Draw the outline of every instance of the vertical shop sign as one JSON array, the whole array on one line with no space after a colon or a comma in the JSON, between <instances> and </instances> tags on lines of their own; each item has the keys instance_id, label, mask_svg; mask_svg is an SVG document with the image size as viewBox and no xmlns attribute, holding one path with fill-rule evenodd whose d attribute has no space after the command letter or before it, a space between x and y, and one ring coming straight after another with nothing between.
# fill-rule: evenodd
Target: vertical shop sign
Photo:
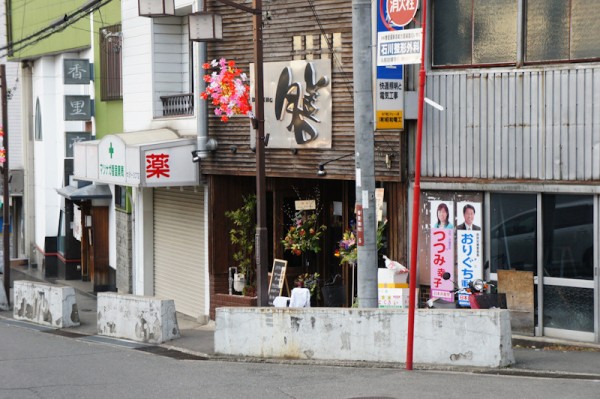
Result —
<instances>
[{"instance_id":1,"label":"vertical shop sign","mask_svg":"<svg viewBox=\"0 0 600 399\"><path fill-rule=\"evenodd\" d=\"M91 120L92 113L91 110L91 100L89 95L65 95L64 98L65 120L70 121L86 121Z\"/></svg>"},{"instance_id":2,"label":"vertical shop sign","mask_svg":"<svg viewBox=\"0 0 600 399\"><path fill-rule=\"evenodd\" d=\"M63 68L64 84L89 84L91 80L91 70L89 60L85 59L65 59L63 64Z\"/></svg>"},{"instance_id":3,"label":"vertical shop sign","mask_svg":"<svg viewBox=\"0 0 600 399\"><path fill-rule=\"evenodd\" d=\"M482 255L481 203L471 202L458 202L457 205L458 220L456 245L457 249L457 275L459 288L468 287L470 281L483 278Z\"/></svg>"},{"instance_id":4,"label":"vertical shop sign","mask_svg":"<svg viewBox=\"0 0 600 399\"><path fill-rule=\"evenodd\" d=\"M364 246L364 229L363 210L363 206L357 204L356 207L356 219L357 241L357 246Z\"/></svg>"}]
</instances>

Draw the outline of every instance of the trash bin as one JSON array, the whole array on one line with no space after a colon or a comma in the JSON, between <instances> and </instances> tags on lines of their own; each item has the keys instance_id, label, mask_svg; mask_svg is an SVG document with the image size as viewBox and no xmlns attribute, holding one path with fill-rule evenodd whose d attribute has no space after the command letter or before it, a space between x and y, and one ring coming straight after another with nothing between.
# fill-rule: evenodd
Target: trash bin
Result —
<instances>
[{"instance_id":1,"label":"trash bin","mask_svg":"<svg viewBox=\"0 0 600 399\"><path fill-rule=\"evenodd\" d=\"M344 306L345 300L345 288L342 282L341 275L337 274L334 278L332 282L324 284L321 290L323 295L323 301L325 307L340 307Z\"/></svg>"},{"instance_id":2,"label":"trash bin","mask_svg":"<svg viewBox=\"0 0 600 399\"><path fill-rule=\"evenodd\" d=\"M44 258L44 272L45 277L58 277L58 272L57 261L58 263L57 254L57 237L45 237Z\"/></svg>"}]
</instances>

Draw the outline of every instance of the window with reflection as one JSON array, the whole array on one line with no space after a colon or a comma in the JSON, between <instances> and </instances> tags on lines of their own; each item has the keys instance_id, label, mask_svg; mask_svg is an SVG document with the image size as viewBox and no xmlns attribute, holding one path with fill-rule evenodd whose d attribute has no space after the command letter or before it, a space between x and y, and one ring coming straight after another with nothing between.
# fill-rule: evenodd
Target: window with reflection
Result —
<instances>
[{"instance_id":1,"label":"window with reflection","mask_svg":"<svg viewBox=\"0 0 600 399\"><path fill-rule=\"evenodd\" d=\"M516 64L517 46L517 0L497 0L493 1L479 0L433 0L433 66L440 66L484 64Z\"/></svg>"},{"instance_id":2,"label":"window with reflection","mask_svg":"<svg viewBox=\"0 0 600 399\"><path fill-rule=\"evenodd\" d=\"M526 63L537 63L596 60L600 58L600 8L595 0L525 0L521 2L514 0L434 0L432 10L432 66L437 67L503 65L516 65L518 56L522 57ZM519 3L523 4L521 23L519 8ZM519 25L522 25L523 37L519 38ZM517 46L521 39L523 46Z\"/></svg>"},{"instance_id":3,"label":"window with reflection","mask_svg":"<svg viewBox=\"0 0 600 399\"><path fill-rule=\"evenodd\" d=\"M542 200L543 208L543 222L544 230L543 239L544 257L543 261L544 267L544 275L550 277L593 280L593 197L580 195L544 195Z\"/></svg>"},{"instance_id":4,"label":"window with reflection","mask_svg":"<svg viewBox=\"0 0 600 399\"><path fill-rule=\"evenodd\" d=\"M532 62L571 60L596 58L600 57L600 7L596 1L584 0L527 0L526 5L526 46L525 61Z\"/></svg>"},{"instance_id":5,"label":"window with reflection","mask_svg":"<svg viewBox=\"0 0 600 399\"><path fill-rule=\"evenodd\" d=\"M490 242L491 256L490 262L491 266L491 272L494 273L498 270L511 269L515 270L530 271L537 275L537 203L535 194L491 194L491 238Z\"/></svg>"}]
</instances>

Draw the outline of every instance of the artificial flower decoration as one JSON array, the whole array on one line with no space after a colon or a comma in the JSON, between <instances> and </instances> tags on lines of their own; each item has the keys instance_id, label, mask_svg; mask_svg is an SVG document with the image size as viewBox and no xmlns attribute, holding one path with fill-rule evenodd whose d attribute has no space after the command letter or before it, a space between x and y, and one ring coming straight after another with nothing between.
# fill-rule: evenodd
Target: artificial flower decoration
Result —
<instances>
[{"instance_id":1,"label":"artificial flower decoration","mask_svg":"<svg viewBox=\"0 0 600 399\"><path fill-rule=\"evenodd\" d=\"M4 134L3 128L4 127L0 126L0 163L3 164L5 163L6 159L6 151L3 145L2 145Z\"/></svg>"},{"instance_id":2,"label":"artificial flower decoration","mask_svg":"<svg viewBox=\"0 0 600 399\"><path fill-rule=\"evenodd\" d=\"M342 238L339 242L338 247L333 255L340 258L340 263L356 264L358 258L356 234L354 223L351 223L351 228L344 231ZM378 223L378 227L376 235L376 240L377 250L381 249L383 246L384 231L387 224L387 220Z\"/></svg>"},{"instance_id":3,"label":"artificial flower decoration","mask_svg":"<svg viewBox=\"0 0 600 399\"><path fill-rule=\"evenodd\" d=\"M343 234L342 239L339 243L339 247L336 252L336 256L340 257L340 262L346 262L350 264L356 263L357 259L357 252L356 237L354 231L349 229L346 229Z\"/></svg>"},{"instance_id":4,"label":"artificial flower decoration","mask_svg":"<svg viewBox=\"0 0 600 399\"><path fill-rule=\"evenodd\" d=\"M221 118L222 122L227 122L231 116L238 115L248 115L251 119L253 116L251 109L249 93L250 88L247 82L247 75L237 68L234 61L221 58L218 62L214 60L210 63L204 63L202 67L206 70L213 69L218 70L204 76L204 80L207 84L206 90L201 94L201 98L205 100L211 99L212 103L215 107L214 113Z\"/></svg>"},{"instance_id":5,"label":"artificial flower decoration","mask_svg":"<svg viewBox=\"0 0 600 399\"><path fill-rule=\"evenodd\" d=\"M300 256L304 252L311 251L317 253L321 250L319 243L319 241L323 233L326 229L326 225L317 226L317 214L313 212L308 213L300 211L295 212L294 223L288 230L287 234L282 242L285 249L291 251L293 255Z\"/></svg>"}]
</instances>

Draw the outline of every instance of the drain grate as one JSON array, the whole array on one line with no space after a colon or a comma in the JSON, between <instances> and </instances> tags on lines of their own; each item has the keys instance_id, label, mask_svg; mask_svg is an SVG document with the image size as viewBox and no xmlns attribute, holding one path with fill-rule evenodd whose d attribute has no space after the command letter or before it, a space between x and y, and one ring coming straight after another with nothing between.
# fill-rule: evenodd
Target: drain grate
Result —
<instances>
[{"instance_id":1,"label":"drain grate","mask_svg":"<svg viewBox=\"0 0 600 399\"><path fill-rule=\"evenodd\" d=\"M196 355L179 351L158 346L147 346L149 347L136 348L136 350L156 355L168 357L179 360L209 360L205 357Z\"/></svg>"},{"instance_id":2,"label":"drain grate","mask_svg":"<svg viewBox=\"0 0 600 399\"><path fill-rule=\"evenodd\" d=\"M56 335L69 338L78 338L87 337L88 335L70 331L67 331L59 329L54 329L56 330L46 330L42 332L46 333Z\"/></svg>"}]
</instances>

